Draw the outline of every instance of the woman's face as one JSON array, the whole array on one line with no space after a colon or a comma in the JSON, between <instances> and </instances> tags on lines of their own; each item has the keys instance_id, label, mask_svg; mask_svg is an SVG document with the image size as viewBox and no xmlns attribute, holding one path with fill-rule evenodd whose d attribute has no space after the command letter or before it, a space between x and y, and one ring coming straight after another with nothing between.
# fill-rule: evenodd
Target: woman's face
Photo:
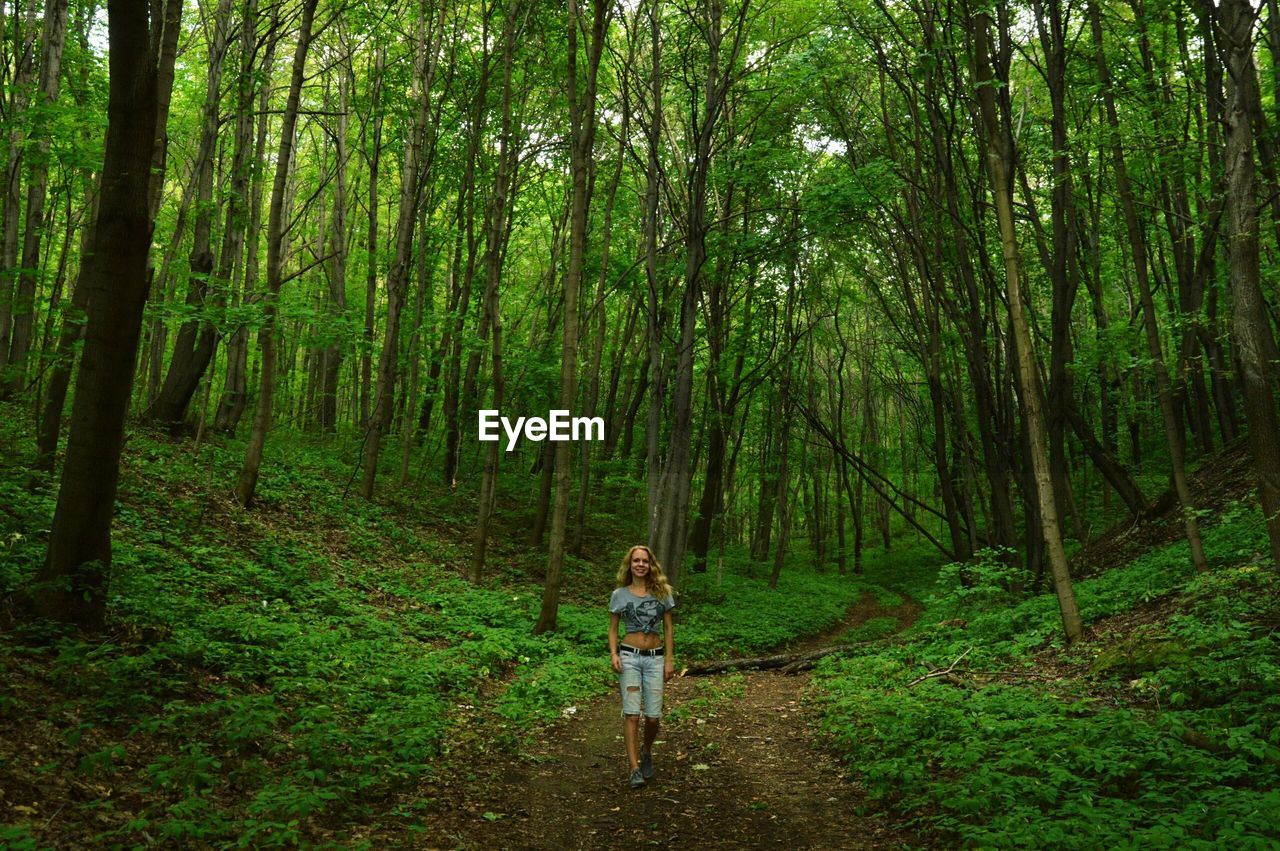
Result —
<instances>
[{"instance_id":1,"label":"woman's face","mask_svg":"<svg viewBox=\"0 0 1280 851\"><path fill-rule=\"evenodd\" d=\"M649 552L643 548L637 548L632 551L630 558L630 569L634 580L639 581L645 581L649 575L651 558Z\"/></svg>"}]
</instances>

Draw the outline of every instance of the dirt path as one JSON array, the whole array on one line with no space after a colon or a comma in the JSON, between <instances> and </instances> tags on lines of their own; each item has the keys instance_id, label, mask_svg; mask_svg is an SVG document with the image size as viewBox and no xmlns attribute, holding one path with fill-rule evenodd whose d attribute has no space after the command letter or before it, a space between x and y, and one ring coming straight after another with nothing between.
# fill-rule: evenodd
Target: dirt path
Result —
<instances>
[{"instance_id":1,"label":"dirt path","mask_svg":"<svg viewBox=\"0 0 1280 851\"><path fill-rule=\"evenodd\" d=\"M815 746L817 710L804 699L808 675L789 677L771 671L703 678L677 678L667 685L663 727L654 754L656 775L642 790L629 790L616 694L602 697L550 728L539 745L519 759L476 760L462 778L440 781L453 788L434 790L440 803L428 820L419 847L541 849L639 848L653 845L703 849L776 847L822 849L896 848L916 843L876 815L856 815L862 802L858 788L846 781L834 760ZM905 622L915 617L914 603L892 611L881 608L869 594L852 611L841 630L883 614L899 614ZM825 636L805 643L817 647Z\"/></svg>"}]
</instances>

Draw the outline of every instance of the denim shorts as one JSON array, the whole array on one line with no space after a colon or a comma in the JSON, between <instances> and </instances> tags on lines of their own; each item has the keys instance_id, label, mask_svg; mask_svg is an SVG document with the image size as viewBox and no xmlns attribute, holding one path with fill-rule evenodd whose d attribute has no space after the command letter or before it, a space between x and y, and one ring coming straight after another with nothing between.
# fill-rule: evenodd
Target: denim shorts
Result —
<instances>
[{"instance_id":1,"label":"denim shorts","mask_svg":"<svg viewBox=\"0 0 1280 851\"><path fill-rule=\"evenodd\" d=\"M643 704L643 714L648 718L661 718L664 681L664 657L644 655L623 651L620 656L622 670L619 676L619 681L622 698L622 712L624 716L641 714Z\"/></svg>"}]
</instances>

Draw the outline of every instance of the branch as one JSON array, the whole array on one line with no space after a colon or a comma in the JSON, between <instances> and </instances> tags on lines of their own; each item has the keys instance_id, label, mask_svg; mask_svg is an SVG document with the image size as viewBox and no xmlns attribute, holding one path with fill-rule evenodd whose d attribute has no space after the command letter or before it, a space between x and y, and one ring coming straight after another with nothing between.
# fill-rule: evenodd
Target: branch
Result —
<instances>
[{"instance_id":1,"label":"branch","mask_svg":"<svg viewBox=\"0 0 1280 851\"><path fill-rule=\"evenodd\" d=\"M967 649L950 664L947 668L941 669L935 669L926 674L919 677L907 684L908 689L909 688L919 683L930 679L939 678L950 677L953 673L957 664L961 661L974 649L972 647Z\"/></svg>"}]
</instances>

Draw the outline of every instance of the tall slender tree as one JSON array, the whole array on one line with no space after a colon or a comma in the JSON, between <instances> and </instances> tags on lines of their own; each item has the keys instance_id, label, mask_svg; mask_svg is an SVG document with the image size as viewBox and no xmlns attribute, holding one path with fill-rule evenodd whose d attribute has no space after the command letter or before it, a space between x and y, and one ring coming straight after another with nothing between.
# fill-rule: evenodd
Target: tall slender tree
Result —
<instances>
[{"instance_id":1,"label":"tall slender tree","mask_svg":"<svg viewBox=\"0 0 1280 851\"><path fill-rule=\"evenodd\" d=\"M279 294L284 281L283 256L286 220L286 188L294 149L299 105L317 0L302 0L300 25L293 57L290 85L281 124L281 135L277 154L267 231L266 289L263 300L264 320L259 334L260 352L260 384L255 417L235 490L236 500L245 508L250 507L254 499L267 434L271 425L277 356L276 327Z\"/></svg>"},{"instance_id":2,"label":"tall slender tree","mask_svg":"<svg viewBox=\"0 0 1280 851\"><path fill-rule=\"evenodd\" d=\"M17 394L24 387L28 354L32 345L35 314L35 298L42 258L41 249L45 220L49 165L50 133L37 131L37 141L29 159L27 193L21 266L18 271L9 362L13 371L8 387L9 392ZM37 94L37 104L42 114L48 114L59 97L61 64L67 24L67 0L46 0L42 38L43 47Z\"/></svg>"},{"instance_id":3,"label":"tall slender tree","mask_svg":"<svg viewBox=\"0 0 1280 851\"><path fill-rule=\"evenodd\" d=\"M591 185L589 174L597 123L596 104L598 74L612 7L604 0L592 0L591 19L585 20L578 0L569 0L567 22L567 91L570 122L569 137L572 206L570 220L568 264L564 279L563 333L559 409L572 410L577 396L577 375L579 300L585 258ZM569 442L561 441L556 444L554 456L555 498L552 513L548 563L540 612L533 633L539 634L556 629L564 559L572 477ZM583 67L578 44L580 32L589 33Z\"/></svg>"},{"instance_id":4,"label":"tall slender tree","mask_svg":"<svg viewBox=\"0 0 1280 851\"><path fill-rule=\"evenodd\" d=\"M1077 641L1083 634L1083 625L1070 576L1045 444L1046 436L1040 383L1022 289L1021 268L1013 213L1009 163L1011 159L1008 129L1000 126L996 96L998 83L992 72L990 56L991 15L985 10L977 10L970 17L975 85L979 107L978 133L985 150L986 165L999 224L1011 327L1016 351L1018 380L1041 527L1066 636L1069 641Z\"/></svg>"}]
</instances>

